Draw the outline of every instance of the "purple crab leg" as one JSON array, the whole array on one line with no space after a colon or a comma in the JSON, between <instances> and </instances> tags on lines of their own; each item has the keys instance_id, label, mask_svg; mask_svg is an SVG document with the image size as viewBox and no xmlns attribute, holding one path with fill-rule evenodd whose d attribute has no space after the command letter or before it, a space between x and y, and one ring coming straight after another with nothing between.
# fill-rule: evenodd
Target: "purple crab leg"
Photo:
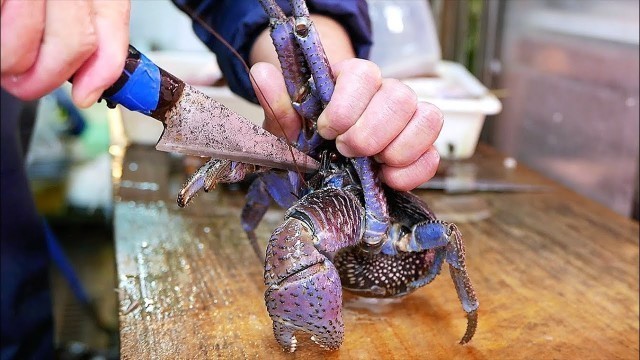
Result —
<instances>
[{"instance_id":1,"label":"purple crab leg","mask_svg":"<svg viewBox=\"0 0 640 360\"><path fill-rule=\"evenodd\" d=\"M379 177L375 168L375 164L370 158L364 157L352 159L352 163L360 179L365 203L365 232L363 236L364 242L371 246L378 247L382 246L387 234L390 224L387 202Z\"/></svg>"},{"instance_id":2,"label":"purple crab leg","mask_svg":"<svg viewBox=\"0 0 640 360\"><path fill-rule=\"evenodd\" d=\"M453 239L447 247L447 261L449 264L450 274L454 282L457 293L464 310L467 314L467 328L465 333L459 344L464 344L470 341L474 334L477 326L477 311L479 304L467 273L465 261L465 251L461 233L454 224L449 224Z\"/></svg>"},{"instance_id":3,"label":"purple crab leg","mask_svg":"<svg viewBox=\"0 0 640 360\"><path fill-rule=\"evenodd\" d=\"M334 78L327 58L320 41L319 35L314 25L309 16L309 11L304 0L290 0L293 12L295 23L294 34L313 76L313 79L317 90L317 94L324 105L328 104L333 94L334 86Z\"/></svg>"},{"instance_id":4,"label":"purple crab leg","mask_svg":"<svg viewBox=\"0 0 640 360\"><path fill-rule=\"evenodd\" d=\"M444 251L446 260L449 265L450 274L454 283L458 296L464 310L467 314L467 328L459 344L468 343L475 333L477 325L477 311L479 304L466 269L465 258L465 250L461 234L456 225L436 220L423 222L413 226L411 232L400 241L404 244L397 246L401 252L415 252L433 249L439 253ZM412 283L411 287L418 288L431 281L439 270L439 264L427 276Z\"/></svg>"},{"instance_id":5,"label":"purple crab leg","mask_svg":"<svg viewBox=\"0 0 640 360\"><path fill-rule=\"evenodd\" d=\"M219 159L210 159L193 174L190 176L182 187L177 198L177 202L180 207L186 207L190 202L198 194L200 190L209 191L214 188L219 183L225 183L241 181L247 174L261 172L267 169L257 166L251 164L241 163L229 160Z\"/></svg>"},{"instance_id":6,"label":"purple crab leg","mask_svg":"<svg viewBox=\"0 0 640 360\"><path fill-rule=\"evenodd\" d=\"M275 0L259 0L270 19L271 38L275 47L282 70L286 87L294 108L302 117L308 121L315 122L322 110L322 104L315 94L316 90L311 81L311 73L305 61L305 57L296 41L294 34L294 25L291 19L287 18ZM304 124L308 130L312 128L312 123Z\"/></svg>"}]
</instances>

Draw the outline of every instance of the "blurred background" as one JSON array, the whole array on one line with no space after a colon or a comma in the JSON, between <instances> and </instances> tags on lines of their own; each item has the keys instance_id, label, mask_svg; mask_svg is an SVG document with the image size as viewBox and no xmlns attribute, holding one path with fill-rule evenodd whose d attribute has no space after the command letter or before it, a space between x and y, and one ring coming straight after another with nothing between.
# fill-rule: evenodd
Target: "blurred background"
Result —
<instances>
[{"instance_id":1,"label":"blurred background","mask_svg":"<svg viewBox=\"0 0 640 360\"><path fill-rule=\"evenodd\" d=\"M639 44L638 0L369 0L375 40L372 56L387 76L399 77L415 89L422 99L433 102L445 112L445 127L436 145L444 159L454 160L472 157L478 142L491 145L512 158L624 216L638 220ZM157 123L122 109L109 110L102 104L80 111L69 102L67 86L35 103L23 113L23 123L34 125L28 156L28 169L39 210L46 216L65 256L52 264L57 341L61 347L61 358L118 358L117 277L115 267L112 223L113 181L122 170L111 166L128 144L154 144L163 128ZM167 70L183 78L257 123L262 121L262 110L232 94L223 84L215 58L191 31L191 20L166 0L147 1L133 0L131 11L131 43ZM61 270L60 263L70 263L77 281ZM69 283L83 287L84 299Z\"/></svg>"}]
</instances>

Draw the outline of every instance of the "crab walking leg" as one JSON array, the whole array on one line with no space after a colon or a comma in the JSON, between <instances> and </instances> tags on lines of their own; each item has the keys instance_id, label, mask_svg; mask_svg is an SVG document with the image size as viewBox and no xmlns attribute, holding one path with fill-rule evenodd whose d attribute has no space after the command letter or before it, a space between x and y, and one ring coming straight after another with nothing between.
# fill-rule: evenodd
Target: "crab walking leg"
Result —
<instances>
[{"instance_id":1,"label":"crab walking leg","mask_svg":"<svg viewBox=\"0 0 640 360\"><path fill-rule=\"evenodd\" d=\"M299 178L292 173L282 173L268 172L258 177L251 183L246 196L246 202L242 210L241 217L241 223L254 251L260 260L264 263L264 250L259 247L256 235L255 230L269 208L272 199L281 207L287 209L297 200L297 196L295 195L299 188Z\"/></svg>"},{"instance_id":2,"label":"crab walking leg","mask_svg":"<svg viewBox=\"0 0 640 360\"><path fill-rule=\"evenodd\" d=\"M282 69L286 87L294 108L304 119L310 123L303 124L305 128L310 129L322 110L322 104L317 96L315 96L315 88L311 79L311 72L308 67L304 55L295 39L294 30L294 23L292 19L287 18L278 5L274 0L259 0L270 19L270 34Z\"/></svg>"},{"instance_id":3,"label":"crab walking leg","mask_svg":"<svg viewBox=\"0 0 640 360\"><path fill-rule=\"evenodd\" d=\"M451 241L447 247L447 261L449 264L450 273L455 285L456 290L464 310L467 314L467 328L465 333L460 341L460 345L469 342L475 333L477 325L477 311L479 304L473 288L466 270L464 245L462 240L462 236L460 232L454 224L449 224L453 237L453 241Z\"/></svg>"},{"instance_id":4,"label":"crab walking leg","mask_svg":"<svg viewBox=\"0 0 640 360\"><path fill-rule=\"evenodd\" d=\"M361 235L361 218L363 210L356 196L342 189L327 188L305 196L287 211L284 223L273 232L267 248L265 267L265 284L269 287L265 293L265 300L269 314L273 322L274 336L283 349L293 352L296 348L295 331L303 331L312 335L312 339L321 346L330 349L339 349L344 337L344 326L342 318L342 288L339 275L335 267L324 254L332 252L357 243Z\"/></svg>"},{"instance_id":5,"label":"crab walking leg","mask_svg":"<svg viewBox=\"0 0 640 360\"><path fill-rule=\"evenodd\" d=\"M360 180L364 196L366 213L365 230L363 239L366 244L379 250L388 236L388 232L390 224L387 202L382 186L375 167L375 163L370 158L363 157L351 159Z\"/></svg>"},{"instance_id":6,"label":"crab walking leg","mask_svg":"<svg viewBox=\"0 0 640 360\"><path fill-rule=\"evenodd\" d=\"M266 170L264 167L227 160L215 159L211 159L199 168L195 173L190 176L182 187L177 198L177 202L180 207L186 207L194 197L202 190L206 192L213 189L219 183L227 183L241 181L247 175L251 173L261 172Z\"/></svg>"},{"instance_id":7,"label":"crab walking leg","mask_svg":"<svg viewBox=\"0 0 640 360\"><path fill-rule=\"evenodd\" d=\"M418 252L428 250L444 251L446 260L449 265L450 274L454 283L458 297L467 316L467 328L459 344L468 343L475 333L477 325L477 311L479 304L467 272L465 261L465 249L461 234L456 225L435 220L431 220L416 224L412 227L411 232L400 239L394 245L395 250L401 253ZM411 284L411 288L419 288L432 280L434 276L426 276Z\"/></svg>"},{"instance_id":8,"label":"crab walking leg","mask_svg":"<svg viewBox=\"0 0 640 360\"><path fill-rule=\"evenodd\" d=\"M319 35L309 15L309 11L304 0L290 0L293 9L294 21L294 34L297 41L307 63L310 68L317 92L317 95L325 106L328 104L333 94L334 86L334 78L326 55L320 41Z\"/></svg>"}]
</instances>

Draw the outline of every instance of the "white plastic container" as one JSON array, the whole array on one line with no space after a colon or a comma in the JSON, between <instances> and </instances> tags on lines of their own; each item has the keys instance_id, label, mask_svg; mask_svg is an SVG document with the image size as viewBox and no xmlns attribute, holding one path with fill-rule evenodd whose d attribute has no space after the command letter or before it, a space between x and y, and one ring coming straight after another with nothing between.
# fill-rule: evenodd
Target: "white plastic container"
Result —
<instances>
[{"instance_id":1,"label":"white plastic container","mask_svg":"<svg viewBox=\"0 0 640 360\"><path fill-rule=\"evenodd\" d=\"M495 115L501 111L501 102L492 94L469 72L462 65L441 60L441 51L434 20L427 0L368 0L369 9L373 30L373 45L370 58L381 68L383 76L401 79L415 90L421 100L428 101L439 107L444 114L444 123L443 128L435 144L442 158L464 159L473 156L486 115Z\"/></svg>"},{"instance_id":2,"label":"white plastic container","mask_svg":"<svg viewBox=\"0 0 640 360\"><path fill-rule=\"evenodd\" d=\"M440 134L435 143L436 147L442 158L455 159L463 159L471 157L475 151L482 127L486 116L498 114L502 109L501 102L465 68L461 64L445 61L441 61L435 68L435 76L406 79L402 81L413 88L421 101L427 101L435 105L444 113L444 124Z\"/></svg>"},{"instance_id":3,"label":"white plastic container","mask_svg":"<svg viewBox=\"0 0 640 360\"><path fill-rule=\"evenodd\" d=\"M441 59L441 50L433 17L427 1L409 0L368 0L369 12L372 24L373 38L373 44L369 59L378 64L384 77L403 78L432 75Z\"/></svg>"}]
</instances>

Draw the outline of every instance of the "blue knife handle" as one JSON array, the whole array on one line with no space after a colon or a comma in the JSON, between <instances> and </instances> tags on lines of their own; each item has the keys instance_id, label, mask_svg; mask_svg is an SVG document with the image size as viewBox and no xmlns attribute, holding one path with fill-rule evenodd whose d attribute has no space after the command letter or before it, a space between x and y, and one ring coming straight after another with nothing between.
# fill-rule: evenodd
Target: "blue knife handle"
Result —
<instances>
[{"instance_id":1,"label":"blue knife handle","mask_svg":"<svg viewBox=\"0 0 640 360\"><path fill-rule=\"evenodd\" d=\"M131 45L129 45L128 53L122 73L116 82L110 87L104 91L101 98L105 100L108 106L112 108L119 104L130 110L142 113L163 121L166 113L178 100L185 85L184 82L159 67Z\"/></svg>"}]
</instances>

